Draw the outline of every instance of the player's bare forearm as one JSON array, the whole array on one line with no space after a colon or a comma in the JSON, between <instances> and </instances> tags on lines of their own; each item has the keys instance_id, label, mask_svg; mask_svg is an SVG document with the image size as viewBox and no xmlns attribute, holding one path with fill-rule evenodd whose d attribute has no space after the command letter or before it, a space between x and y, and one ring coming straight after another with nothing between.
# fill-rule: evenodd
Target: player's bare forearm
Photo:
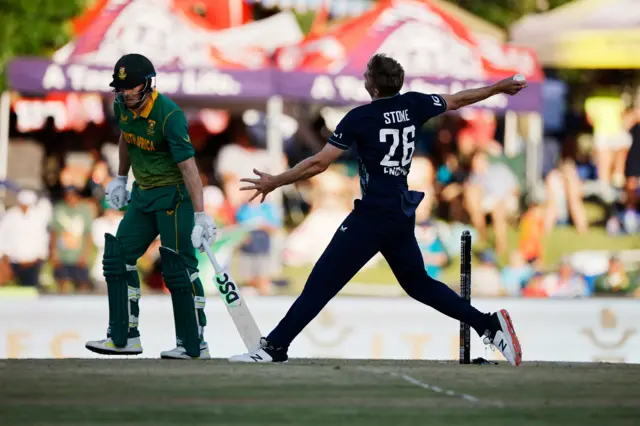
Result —
<instances>
[{"instance_id":1,"label":"player's bare forearm","mask_svg":"<svg viewBox=\"0 0 640 426\"><path fill-rule=\"evenodd\" d=\"M118 176L127 176L129 172L130 166L130 161L127 148L127 144L121 133L119 140L119 157Z\"/></svg>"},{"instance_id":2,"label":"player's bare forearm","mask_svg":"<svg viewBox=\"0 0 640 426\"><path fill-rule=\"evenodd\" d=\"M203 186L194 157L192 157L178 164L178 166L181 170L184 182L194 207L195 212L204 212L203 193Z\"/></svg>"},{"instance_id":3,"label":"player's bare forearm","mask_svg":"<svg viewBox=\"0 0 640 426\"><path fill-rule=\"evenodd\" d=\"M341 156L344 151L330 144L326 144L324 148L318 153L302 161L291 169L275 177L279 187L282 186L295 183L299 181L306 180L323 172L328 168L331 163Z\"/></svg>"},{"instance_id":4,"label":"player's bare forearm","mask_svg":"<svg viewBox=\"0 0 640 426\"><path fill-rule=\"evenodd\" d=\"M474 89L464 90L451 95L441 95L445 100L447 104L447 110L455 110L487 99L497 94L501 93L501 91L497 85L492 85Z\"/></svg>"}]
</instances>

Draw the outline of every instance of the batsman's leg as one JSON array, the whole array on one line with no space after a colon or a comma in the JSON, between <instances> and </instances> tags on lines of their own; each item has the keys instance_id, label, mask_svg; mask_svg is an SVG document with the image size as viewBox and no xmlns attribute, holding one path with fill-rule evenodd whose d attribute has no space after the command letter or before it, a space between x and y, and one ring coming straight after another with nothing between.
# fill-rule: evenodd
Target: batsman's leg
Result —
<instances>
[{"instance_id":1,"label":"batsman's leg","mask_svg":"<svg viewBox=\"0 0 640 426\"><path fill-rule=\"evenodd\" d=\"M130 205L118 229L116 238L109 234L105 234L105 250L103 260L103 267L107 288L109 308L109 326L107 332L107 339L86 342L86 348L94 352L110 355L137 354L142 353L138 323L139 313L140 283L136 264L137 260L146 250L157 235L157 231L154 218L138 210L134 205Z\"/></svg>"},{"instance_id":2,"label":"batsman's leg","mask_svg":"<svg viewBox=\"0 0 640 426\"><path fill-rule=\"evenodd\" d=\"M318 314L323 308L347 283L378 251L379 247L380 229L365 213L355 213L350 214L336 232L330 243L314 267L301 294L277 326L266 339L262 339L261 348L254 352L230 357L229 362L285 362L288 358L287 351L290 344L294 339Z\"/></svg>"},{"instance_id":3,"label":"batsman's leg","mask_svg":"<svg viewBox=\"0 0 640 426\"><path fill-rule=\"evenodd\" d=\"M176 333L176 348L161 353L161 358L194 359L205 359L210 358L208 345L204 338L204 331L207 321L204 309L206 301L203 286L198 274L196 251L191 242L191 234L194 224L194 210L190 201L184 200L176 205L175 209L168 211L160 211L156 213L156 219L162 242L161 254L163 277L172 297L175 329Z\"/></svg>"},{"instance_id":4,"label":"batsman's leg","mask_svg":"<svg viewBox=\"0 0 640 426\"><path fill-rule=\"evenodd\" d=\"M399 283L409 296L429 306L450 317L463 322L475 329L479 336L484 337L485 344L492 344L499 348L507 360L514 365L519 365L521 357L520 345L507 311L503 310L492 314L484 314L471 305L445 284L432 278L426 273L421 253L414 232L415 226L412 219L406 225L399 227L397 232L392 235L388 235L382 246L381 252L386 259Z\"/></svg>"}]
</instances>

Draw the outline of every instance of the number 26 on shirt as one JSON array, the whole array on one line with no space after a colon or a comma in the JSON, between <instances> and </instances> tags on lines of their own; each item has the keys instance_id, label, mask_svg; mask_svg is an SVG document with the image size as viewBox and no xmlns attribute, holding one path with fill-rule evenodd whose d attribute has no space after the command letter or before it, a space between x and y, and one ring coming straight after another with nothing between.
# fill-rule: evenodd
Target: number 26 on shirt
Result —
<instances>
[{"instance_id":1,"label":"number 26 on shirt","mask_svg":"<svg viewBox=\"0 0 640 426\"><path fill-rule=\"evenodd\" d=\"M392 144L388 152L380 163L381 166L388 167L397 167L400 165L400 161L392 159L395 155L397 149L400 142L400 130L398 129L382 128L379 134L381 143L387 143L390 136ZM402 129L402 151L401 166L404 167L410 164L415 150L415 126L411 125Z\"/></svg>"}]
</instances>

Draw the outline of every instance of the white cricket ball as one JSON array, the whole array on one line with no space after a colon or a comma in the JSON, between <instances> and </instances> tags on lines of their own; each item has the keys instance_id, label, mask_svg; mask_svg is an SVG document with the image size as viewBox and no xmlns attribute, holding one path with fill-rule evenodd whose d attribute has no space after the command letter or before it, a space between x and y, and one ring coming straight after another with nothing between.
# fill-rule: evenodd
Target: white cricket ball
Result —
<instances>
[{"instance_id":1,"label":"white cricket ball","mask_svg":"<svg viewBox=\"0 0 640 426\"><path fill-rule=\"evenodd\" d=\"M513 79L516 81L521 82L525 82L526 80L525 76L521 74L518 74L513 77Z\"/></svg>"}]
</instances>

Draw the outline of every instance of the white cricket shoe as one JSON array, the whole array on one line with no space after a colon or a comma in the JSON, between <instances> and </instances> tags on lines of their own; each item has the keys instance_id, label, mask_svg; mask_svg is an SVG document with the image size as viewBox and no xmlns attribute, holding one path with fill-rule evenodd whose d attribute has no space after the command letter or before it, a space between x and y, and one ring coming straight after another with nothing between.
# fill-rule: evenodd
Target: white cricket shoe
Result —
<instances>
[{"instance_id":1,"label":"white cricket shoe","mask_svg":"<svg viewBox=\"0 0 640 426\"><path fill-rule=\"evenodd\" d=\"M260 347L252 352L233 356L229 358L229 362L234 363L284 363L288 361L287 348L273 346L266 338L260 338Z\"/></svg>"},{"instance_id":2,"label":"white cricket shoe","mask_svg":"<svg viewBox=\"0 0 640 426\"><path fill-rule=\"evenodd\" d=\"M161 359L185 359L189 360L196 359L209 359L211 358L207 342L202 342L200 345L200 355L197 357L192 357L187 354L185 348L181 346L179 346L171 350L161 352Z\"/></svg>"},{"instance_id":3,"label":"white cricket shoe","mask_svg":"<svg viewBox=\"0 0 640 426\"><path fill-rule=\"evenodd\" d=\"M483 340L485 344L494 346L501 352L506 360L513 366L520 366L522 359L522 352L519 340L515 332L509 313L504 309L496 312L491 315L491 329L486 332Z\"/></svg>"},{"instance_id":4,"label":"white cricket shoe","mask_svg":"<svg viewBox=\"0 0 640 426\"><path fill-rule=\"evenodd\" d=\"M96 353L104 355L137 355L142 354L143 350L141 344L140 337L135 337L133 338L129 338L125 347L116 347L111 338L108 338L100 340L86 342L85 347L89 350Z\"/></svg>"}]
</instances>

